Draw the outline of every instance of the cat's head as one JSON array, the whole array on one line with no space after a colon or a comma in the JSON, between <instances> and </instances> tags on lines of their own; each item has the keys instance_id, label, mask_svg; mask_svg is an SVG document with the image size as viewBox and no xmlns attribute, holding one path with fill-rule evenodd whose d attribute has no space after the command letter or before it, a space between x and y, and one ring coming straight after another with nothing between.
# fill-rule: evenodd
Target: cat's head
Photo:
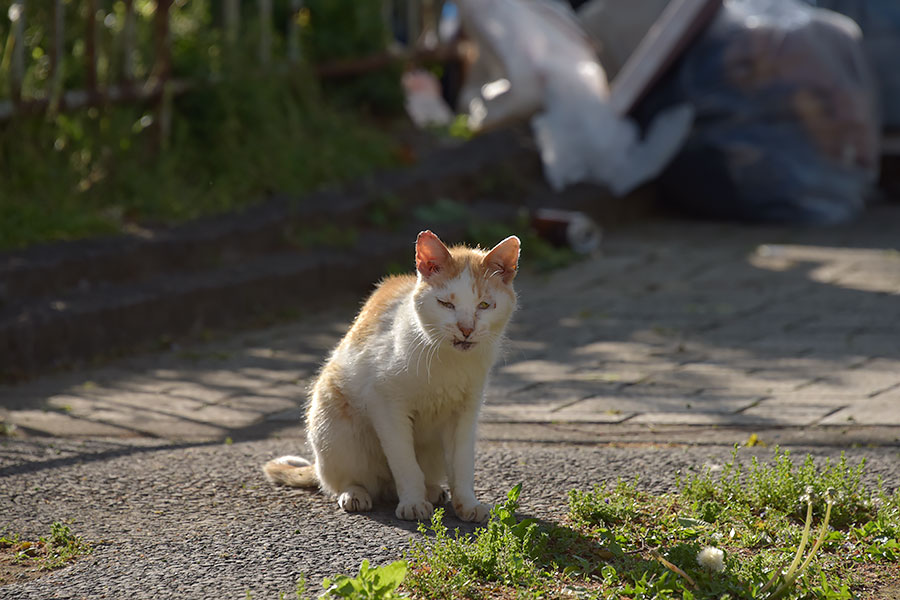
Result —
<instances>
[{"instance_id":1,"label":"cat's head","mask_svg":"<svg viewBox=\"0 0 900 600\"><path fill-rule=\"evenodd\" d=\"M516 298L512 283L517 272L520 242L514 235L506 238L489 251L459 246L448 249L432 231L423 231L418 236L416 244L416 263L418 279L414 296L417 314L429 337L441 344L463 352L493 344L501 335L516 306Z\"/></svg>"}]
</instances>

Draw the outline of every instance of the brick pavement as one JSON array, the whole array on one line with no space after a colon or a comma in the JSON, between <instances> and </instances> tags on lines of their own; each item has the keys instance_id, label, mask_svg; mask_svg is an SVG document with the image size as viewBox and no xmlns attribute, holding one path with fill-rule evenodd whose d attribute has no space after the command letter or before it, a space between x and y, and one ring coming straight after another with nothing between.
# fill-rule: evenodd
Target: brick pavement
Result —
<instances>
[{"instance_id":1,"label":"brick pavement","mask_svg":"<svg viewBox=\"0 0 900 600\"><path fill-rule=\"evenodd\" d=\"M679 428L689 441L712 427L754 430L788 428L822 431L854 429L856 442L868 440L866 431L889 431L878 440L897 444L900 416L900 204L876 206L859 223L827 229L796 229L660 220L627 227L607 235L601 255L547 275L523 272L518 285L522 307L510 328L508 350L493 379L483 414L483 431L492 436L502 427L521 427L527 436L535 427L569 425L573 437ZM339 338L353 314L355 300L292 323L88 369L53 375L20 385L0 387L0 419L25 435L143 437L199 440L271 435L298 422L305 388L329 349Z\"/></svg>"}]
</instances>

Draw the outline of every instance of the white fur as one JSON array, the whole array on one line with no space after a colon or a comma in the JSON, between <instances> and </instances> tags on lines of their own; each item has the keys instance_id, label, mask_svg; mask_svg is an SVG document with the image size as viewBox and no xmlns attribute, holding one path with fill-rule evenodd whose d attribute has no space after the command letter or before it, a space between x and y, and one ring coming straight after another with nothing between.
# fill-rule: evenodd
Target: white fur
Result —
<instances>
[{"instance_id":1,"label":"white fur","mask_svg":"<svg viewBox=\"0 0 900 600\"><path fill-rule=\"evenodd\" d=\"M275 459L272 462L276 464L281 464L293 466L297 467L308 466L310 465L310 462L306 459L302 457L290 455L286 455Z\"/></svg>"},{"instance_id":2,"label":"white fur","mask_svg":"<svg viewBox=\"0 0 900 600\"><path fill-rule=\"evenodd\" d=\"M338 497L340 506L346 510L369 510L375 497L398 498L396 514L401 519L428 519L435 505L448 499L442 485L448 483L455 513L463 520L483 521L491 508L477 501L473 491L476 424L488 373L496 358L501 335L517 304L511 286L495 276L479 297L472 273L467 270L438 286L432 286L421 273L412 292L399 297L379 315L377 331L358 342L346 337L333 353L314 388L308 415L308 439L315 453L316 472L322 488ZM467 339L475 344L469 349L461 349L452 342L464 339L463 329L472 329ZM335 409L334 386L340 389L345 414ZM438 302L453 297L453 309ZM488 309L478 305L487 301Z\"/></svg>"}]
</instances>

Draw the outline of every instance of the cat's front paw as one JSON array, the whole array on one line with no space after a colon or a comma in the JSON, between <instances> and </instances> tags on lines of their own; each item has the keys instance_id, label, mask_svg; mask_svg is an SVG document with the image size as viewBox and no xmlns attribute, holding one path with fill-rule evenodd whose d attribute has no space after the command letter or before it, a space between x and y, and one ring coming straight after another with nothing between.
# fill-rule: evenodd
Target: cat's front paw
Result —
<instances>
[{"instance_id":1,"label":"cat's front paw","mask_svg":"<svg viewBox=\"0 0 900 600\"><path fill-rule=\"evenodd\" d=\"M367 491L359 487L354 486L340 494L338 498L339 506L347 512L359 512L371 510L373 505L371 496Z\"/></svg>"},{"instance_id":2,"label":"cat's front paw","mask_svg":"<svg viewBox=\"0 0 900 600\"><path fill-rule=\"evenodd\" d=\"M481 523L486 521L490 514L491 509L491 505L477 502L471 503L465 503L458 501L454 501L453 504L454 511L459 519L464 521Z\"/></svg>"},{"instance_id":3,"label":"cat's front paw","mask_svg":"<svg viewBox=\"0 0 900 600\"><path fill-rule=\"evenodd\" d=\"M400 502L395 512L397 518L404 520L415 520L422 521L430 519L434 511L433 504L425 500L410 502Z\"/></svg>"},{"instance_id":4,"label":"cat's front paw","mask_svg":"<svg viewBox=\"0 0 900 600\"><path fill-rule=\"evenodd\" d=\"M445 504L449 501L450 497L449 493L441 486L439 485L426 484L426 499L435 506L440 506Z\"/></svg>"}]
</instances>

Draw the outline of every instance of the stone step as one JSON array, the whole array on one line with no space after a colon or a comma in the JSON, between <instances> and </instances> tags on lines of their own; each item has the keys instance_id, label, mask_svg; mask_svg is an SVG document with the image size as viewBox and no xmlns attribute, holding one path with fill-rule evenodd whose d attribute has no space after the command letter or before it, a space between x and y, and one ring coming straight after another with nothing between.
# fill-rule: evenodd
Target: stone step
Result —
<instances>
[{"instance_id":1,"label":"stone step","mask_svg":"<svg viewBox=\"0 0 900 600\"><path fill-rule=\"evenodd\" d=\"M528 138L511 130L483 136L464 144L437 149L411 167L380 172L344 186L316 191L301 198L277 196L238 213L204 218L171 228L139 229L129 235L43 245L16 252L0 253L0 309L35 298L57 294L72 288L91 288L102 282L121 282L134 281L171 270L202 270L250 257L289 250L296 243L291 234L299 229L337 223L363 225L380 204L390 203L392 210L407 212L438 197L467 198L486 191L485 182L499 182L490 191L493 196L516 198L518 185L507 185L503 178L512 179L523 185L541 184L539 160Z\"/></svg>"},{"instance_id":2,"label":"stone step","mask_svg":"<svg viewBox=\"0 0 900 600\"><path fill-rule=\"evenodd\" d=\"M0 379L15 380L48 368L63 366L97 357L112 357L135 349L159 347L178 337L230 326L244 325L252 319L285 311L296 314L322 307L343 293L358 299L383 275L387 264L403 260L411 263L411 247L416 233L410 230L399 233L368 231L360 234L356 244L351 248L269 254L211 269L195 271L167 271L136 281L109 283L87 290L43 298L16 309L0 311Z\"/></svg>"}]
</instances>

